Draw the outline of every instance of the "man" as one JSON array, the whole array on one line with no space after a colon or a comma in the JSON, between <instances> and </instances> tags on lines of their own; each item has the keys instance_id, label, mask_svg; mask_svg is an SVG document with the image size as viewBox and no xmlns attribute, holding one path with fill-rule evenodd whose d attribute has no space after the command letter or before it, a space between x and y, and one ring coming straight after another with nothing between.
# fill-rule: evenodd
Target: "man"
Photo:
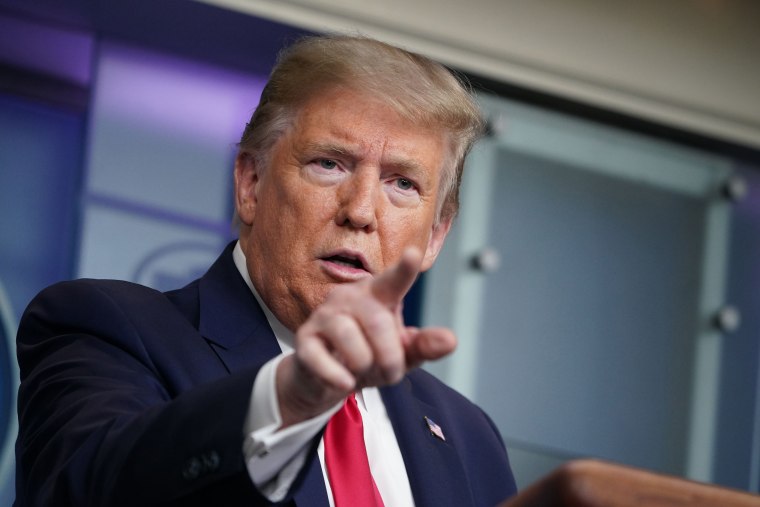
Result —
<instances>
[{"instance_id":1,"label":"man","mask_svg":"<svg viewBox=\"0 0 760 507\"><path fill-rule=\"evenodd\" d=\"M84 280L55 285L40 294L28 307L19 329L18 352L22 382L19 394L20 431L17 446L17 505L265 505L279 501L304 505L357 505L362 493L385 505L493 505L516 491L506 452L496 429L483 412L416 366L451 353L456 338L447 329L406 327L401 320L401 301L418 273L432 266L458 209L457 194L464 158L483 127L477 106L462 85L445 68L424 58L370 39L336 36L304 39L282 54L241 141L235 165L235 204L240 226L239 242L231 244L203 277L182 289L164 294L126 282ZM339 454L357 423L365 474ZM367 476L363 488L350 488Z\"/></svg>"}]
</instances>

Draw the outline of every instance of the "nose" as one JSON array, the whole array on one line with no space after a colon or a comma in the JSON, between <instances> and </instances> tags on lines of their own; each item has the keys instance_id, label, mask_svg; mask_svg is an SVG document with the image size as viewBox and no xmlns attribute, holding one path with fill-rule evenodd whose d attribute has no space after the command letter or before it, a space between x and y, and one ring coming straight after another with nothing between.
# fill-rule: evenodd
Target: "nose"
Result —
<instances>
[{"instance_id":1,"label":"nose","mask_svg":"<svg viewBox=\"0 0 760 507\"><path fill-rule=\"evenodd\" d=\"M356 229L363 229L371 233L377 229L379 208L382 191L378 175L373 171L356 170L340 187L338 192L339 208L336 218L337 224L341 226L349 226Z\"/></svg>"}]
</instances>

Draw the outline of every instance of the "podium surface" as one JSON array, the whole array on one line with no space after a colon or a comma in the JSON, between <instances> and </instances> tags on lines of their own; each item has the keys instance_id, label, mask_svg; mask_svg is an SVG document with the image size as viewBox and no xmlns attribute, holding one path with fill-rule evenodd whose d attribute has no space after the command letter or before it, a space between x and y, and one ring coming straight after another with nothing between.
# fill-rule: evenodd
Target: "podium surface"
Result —
<instances>
[{"instance_id":1,"label":"podium surface","mask_svg":"<svg viewBox=\"0 0 760 507\"><path fill-rule=\"evenodd\" d=\"M518 495L502 503L499 507L684 507L760 507L760 496L740 491L609 463L593 460L577 460L566 464L524 490Z\"/></svg>"}]
</instances>

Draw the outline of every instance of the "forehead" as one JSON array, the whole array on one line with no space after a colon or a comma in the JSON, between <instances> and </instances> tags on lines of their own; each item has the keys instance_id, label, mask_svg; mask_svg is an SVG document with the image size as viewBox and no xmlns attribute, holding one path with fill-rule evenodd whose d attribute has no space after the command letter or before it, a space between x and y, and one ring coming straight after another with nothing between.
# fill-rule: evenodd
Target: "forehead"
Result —
<instances>
[{"instance_id":1,"label":"forehead","mask_svg":"<svg viewBox=\"0 0 760 507\"><path fill-rule=\"evenodd\" d=\"M428 126L404 117L385 103L368 94L343 88L335 88L313 97L302 106L294 120L291 140L296 150L324 150L357 157L378 157L389 164L440 170L449 151L448 133L441 128Z\"/></svg>"}]
</instances>

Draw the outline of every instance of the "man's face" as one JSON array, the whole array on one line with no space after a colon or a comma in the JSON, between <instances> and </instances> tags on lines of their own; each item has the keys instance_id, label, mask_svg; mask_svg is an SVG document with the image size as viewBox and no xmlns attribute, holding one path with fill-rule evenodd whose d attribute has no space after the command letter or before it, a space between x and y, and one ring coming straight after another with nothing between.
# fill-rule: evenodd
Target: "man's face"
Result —
<instances>
[{"instance_id":1,"label":"man's face","mask_svg":"<svg viewBox=\"0 0 760 507\"><path fill-rule=\"evenodd\" d=\"M289 132L282 136L272 149L269 168L256 167L253 157L242 155L235 161L236 204L242 223L240 238L252 280L261 297L283 324L294 330L321 304L336 285L376 275L396 263L407 247L414 246L424 253L422 271L430 267L438 254L450 225L450 219L434 225L443 168L449 149L444 133L423 129L404 120L388 107L370 96L340 88L320 94L306 103Z\"/></svg>"}]
</instances>

